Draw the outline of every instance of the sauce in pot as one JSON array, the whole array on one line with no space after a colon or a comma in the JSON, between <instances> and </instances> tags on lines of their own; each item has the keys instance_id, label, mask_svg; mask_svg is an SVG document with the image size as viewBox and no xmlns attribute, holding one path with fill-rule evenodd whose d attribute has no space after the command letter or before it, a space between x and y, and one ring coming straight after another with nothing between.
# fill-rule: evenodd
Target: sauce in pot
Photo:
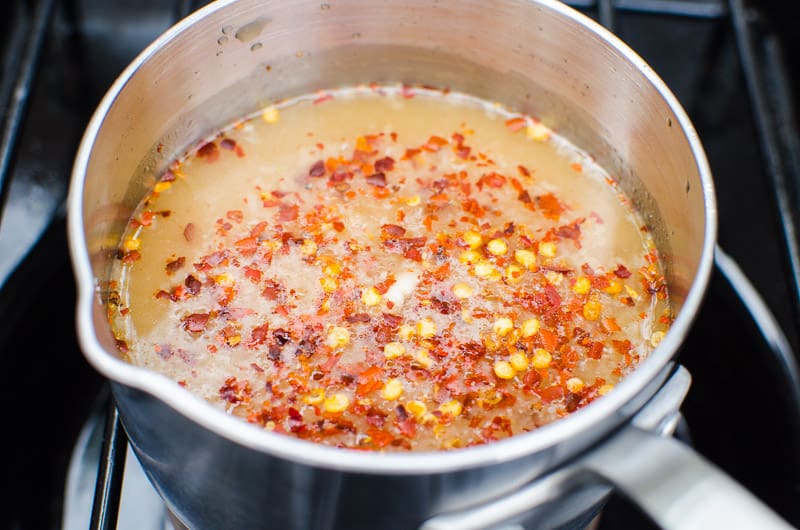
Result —
<instances>
[{"instance_id":1,"label":"sauce in pot","mask_svg":"<svg viewBox=\"0 0 800 530\"><path fill-rule=\"evenodd\" d=\"M653 242L613 180L585 154L531 118L461 94L393 87L365 87L321 93L292 100L231 126L171 166L138 208L123 238L113 278L119 303L110 305L110 318L128 361L163 373L194 393L260 427L319 443L370 450L439 450L484 443L535 429L580 408L613 388L662 338L670 321L666 289Z\"/></svg>"}]
</instances>

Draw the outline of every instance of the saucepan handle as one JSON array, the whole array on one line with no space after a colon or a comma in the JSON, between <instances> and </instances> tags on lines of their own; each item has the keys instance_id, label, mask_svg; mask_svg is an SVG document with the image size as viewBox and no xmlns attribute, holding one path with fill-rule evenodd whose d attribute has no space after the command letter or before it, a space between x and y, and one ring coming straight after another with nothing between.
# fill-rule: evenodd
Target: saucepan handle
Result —
<instances>
[{"instance_id":1,"label":"saucepan handle","mask_svg":"<svg viewBox=\"0 0 800 530\"><path fill-rule=\"evenodd\" d=\"M460 512L438 515L425 522L420 530L474 530L497 527L519 519L530 511L547 505L580 488L606 486L597 497L608 491L608 485L614 486L642 508L657 524L668 530L696 530L720 529L765 530L793 528L747 490L688 446L671 437L679 416L678 410L690 385L691 378L685 368L678 366L660 390L629 424L577 459L521 489L498 500Z\"/></svg>"},{"instance_id":2,"label":"saucepan handle","mask_svg":"<svg viewBox=\"0 0 800 530\"><path fill-rule=\"evenodd\" d=\"M632 425L625 428L582 459L581 468L610 482L638 505L662 528L687 530L692 529L788 529L793 528L745 488L689 447L671 437L662 437Z\"/></svg>"}]
</instances>

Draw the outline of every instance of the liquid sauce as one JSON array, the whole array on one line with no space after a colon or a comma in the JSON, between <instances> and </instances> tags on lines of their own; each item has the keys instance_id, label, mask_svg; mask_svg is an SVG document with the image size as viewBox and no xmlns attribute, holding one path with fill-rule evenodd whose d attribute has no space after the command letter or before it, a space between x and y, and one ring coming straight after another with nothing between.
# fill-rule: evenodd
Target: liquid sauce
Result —
<instances>
[{"instance_id":1,"label":"liquid sauce","mask_svg":"<svg viewBox=\"0 0 800 530\"><path fill-rule=\"evenodd\" d=\"M170 167L135 213L122 240L113 283L119 295L109 309L119 346L130 362L161 372L201 397L259 427L329 445L370 450L440 450L480 444L529 431L564 416L608 392L660 341L670 321L666 290L653 243L616 185L589 157L533 119L461 94L393 87L366 87L321 93L289 101L228 128Z\"/></svg>"}]
</instances>

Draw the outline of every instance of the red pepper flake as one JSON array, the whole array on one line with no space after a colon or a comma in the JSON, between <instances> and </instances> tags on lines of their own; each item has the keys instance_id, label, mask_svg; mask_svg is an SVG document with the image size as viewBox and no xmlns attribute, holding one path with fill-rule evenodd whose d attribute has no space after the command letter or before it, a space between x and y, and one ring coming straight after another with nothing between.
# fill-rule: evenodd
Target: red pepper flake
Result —
<instances>
[{"instance_id":1,"label":"red pepper flake","mask_svg":"<svg viewBox=\"0 0 800 530\"><path fill-rule=\"evenodd\" d=\"M249 266L244 268L245 273L245 277L253 283L257 283L261 280L262 274L260 269L253 267Z\"/></svg>"},{"instance_id":2,"label":"red pepper flake","mask_svg":"<svg viewBox=\"0 0 800 530\"><path fill-rule=\"evenodd\" d=\"M545 349L551 352L555 352L557 349L559 340L558 339L558 335L554 332L550 330L542 327L539 331L542 340L542 344Z\"/></svg>"},{"instance_id":3,"label":"red pepper flake","mask_svg":"<svg viewBox=\"0 0 800 530\"><path fill-rule=\"evenodd\" d=\"M516 117L510 119L505 122L506 127L512 132L516 132L523 128L527 125L527 120L523 117Z\"/></svg>"},{"instance_id":4,"label":"red pepper flake","mask_svg":"<svg viewBox=\"0 0 800 530\"><path fill-rule=\"evenodd\" d=\"M517 199L526 204L531 204L532 200L528 191L526 190L521 191L519 194Z\"/></svg>"},{"instance_id":5,"label":"red pepper flake","mask_svg":"<svg viewBox=\"0 0 800 530\"><path fill-rule=\"evenodd\" d=\"M404 235L406 231L403 227L397 225L389 224L385 224L381 226L382 233L387 237L400 237Z\"/></svg>"},{"instance_id":6,"label":"red pepper flake","mask_svg":"<svg viewBox=\"0 0 800 530\"><path fill-rule=\"evenodd\" d=\"M401 420L395 420L394 424L402 434L408 438L414 438L416 434L416 421L411 417Z\"/></svg>"},{"instance_id":7,"label":"red pepper flake","mask_svg":"<svg viewBox=\"0 0 800 530\"><path fill-rule=\"evenodd\" d=\"M389 275L385 280L375 285L375 289L379 294L384 295L393 284L397 282L393 275Z\"/></svg>"},{"instance_id":8,"label":"red pepper flake","mask_svg":"<svg viewBox=\"0 0 800 530\"><path fill-rule=\"evenodd\" d=\"M196 233L196 227L193 223L189 222L185 227L183 233L185 241L191 242L193 240Z\"/></svg>"},{"instance_id":9,"label":"red pepper flake","mask_svg":"<svg viewBox=\"0 0 800 530\"><path fill-rule=\"evenodd\" d=\"M325 163L323 160L319 160L313 164L309 170L309 176L314 178L318 178L324 176L326 168L325 167Z\"/></svg>"},{"instance_id":10,"label":"red pepper flake","mask_svg":"<svg viewBox=\"0 0 800 530\"><path fill-rule=\"evenodd\" d=\"M378 448L382 448L390 444L394 439L392 435L381 429L374 427L370 427L367 431L367 435L370 437L372 446Z\"/></svg>"},{"instance_id":11,"label":"red pepper flake","mask_svg":"<svg viewBox=\"0 0 800 530\"><path fill-rule=\"evenodd\" d=\"M571 163L570 166L570 168L579 173L583 172L582 171L582 165L579 163Z\"/></svg>"},{"instance_id":12,"label":"red pepper flake","mask_svg":"<svg viewBox=\"0 0 800 530\"><path fill-rule=\"evenodd\" d=\"M202 285L200 281L196 277L192 275L188 275L185 280L184 283L188 292L192 295L196 295L200 292Z\"/></svg>"},{"instance_id":13,"label":"red pepper flake","mask_svg":"<svg viewBox=\"0 0 800 530\"><path fill-rule=\"evenodd\" d=\"M617 268L614 272L615 275L620 278L623 279L629 278L631 276L631 272L623 265L622 264L618 264Z\"/></svg>"},{"instance_id":14,"label":"red pepper flake","mask_svg":"<svg viewBox=\"0 0 800 530\"><path fill-rule=\"evenodd\" d=\"M127 353L129 352L129 348L127 342L121 339L115 339L115 343L118 350L123 353Z\"/></svg>"},{"instance_id":15,"label":"red pepper flake","mask_svg":"<svg viewBox=\"0 0 800 530\"><path fill-rule=\"evenodd\" d=\"M531 177L531 172L526 167L522 165L518 165L517 168L518 172L523 176L529 178Z\"/></svg>"},{"instance_id":16,"label":"red pepper flake","mask_svg":"<svg viewBox=\"0 0 800 530\"><path fill-rule=\"evenodd\" d=\"M612 317L602 318L601 322L603 329L608 333L612 333L618 331L621 329L617 322L615 318Z\"/></svg>"},{"instance_id":17,"label":"red pepper flake","mask_svg":"<svg viewBox=\"0 0 800 530\"><path fill-rule=\"evenodd\" d=\"M628 339L624 340L611 340L612 344L615 350L622 355L628 355L632 348L632 343Z\"/></svg>"},{"instance_id":18,"label":"red pepper flake","mask_svg":"<svg viewBox=\"0 0 800 530\"><path fill-rule=\"evenodd\" d=\"M600 359L602 356L604 345L602 342L591 342L591 343L587 352L587 357L594 359Z\"/></svg>"},{"instance_id":19,"label":"red pepper flake","mask_svg":"<svg viewBox=\"0 0 800 530\"><path fill-rule=\"evenodd\" d=\"M487 185L494 188L500 188L504 186L507 180L504 176L494 172L482 175L479 179L476 184L479 190L482 190L484 185Z\"/></svg>"},{"instance_id":20,"label":"red pepper flake","mask_svg":"<svg viewBox=\"0 0 800 530\"><path fill-rule=\"evenodd\" d=\"M194 333L199 333L205 330L210 316L208 313L196 313L188 316L183 319L183 326L185 330Z\"/></svg>"},{"instance_id":21,"label":"red pepper flake","mask_svg":"<svg viewBox=\"0 0 800 530\"><path fill-rule=\"evenodd\" d=\"M267 280L265 283L265 287L262 292L262 296L269 300L273 301L277 300L279 296L285 292L285 288L279 283L274 280Z\"/></svg>"},{"instance_id":22,"label":"red pepper flake","mask_svg":"<svg viewBox=\"0 0 800 530\"><path fill-rule=\"evenodd\" d=\"M228 138L224 138L226 139L222 139L219 146L227 150L234 150L237 144L235 140Z\"/></svg>"},{"instance_id":23,"label":"red pepper flake","mask_svg":"<svg viewBox=\"0 0 800 530\"><path fill-rule=\"evenodd\" d=\"M572 239L577 249L581 247L580 241L581 233L580 223L584 222L584 219L580 219L568 225L563 225L558 227L555 232L558 237L565 239Z\"/></svg>"},{"instance_id":24,"label":"red pepper flake","mask_svg":"<svg viewBox=\"0 0 800 530\"><path fill-rule=\"evenodd\" d=\"M349 323L367 323L371 321L370 315L366 313L356 313L358 314L353 314L345 317L345 320Z\"/></svg>"},{"instance_id":25,"label":"red pepper flake","mask_svg":"<svg viewBox=\"0 0 800 530\"><path fill-rule=\"evenodd\" d=\"M233 221L237 223L241 223L244 217L244 213L240 210L230 210L226 212L226 216L228 219Z\"/></svg>"},{"instance_id":26,"label":"red pepper flake","mask_svg":"<svg viewBox=\"0 0 800 530\"><path fill-rule=\"evenodd\" d=\"M258 238L250 236L252 237L243 238L237 241L234 244L238 251L244 256L250 256L254 254L258 248Z\"/></svg>"},{"instance_id":27,"label":"red pepper flake","mask_svg":"<svg viewBox=\"0 0 800 530\"><path fill-rule=\"evenodd\" d=\"M385 173L394 169L394 159L388 156L385 157L375 161L374 167L376 172Z\"/></svg>"},{"instance_id":28,"label":"red pepper flake","mask_svg":"<svg viewBox=\"0 0 800 530\"><path fill-rule=\"evenodd\" d=\"M159 180L162 182L171 182L176 180L176 178L175 174L171 171L167 170L161 177Z\"/></svg>"},{"instance_id":29,"label":"red pepper flake","mask_svg":"<svg viewBox=\"0 0 800 530\"><path fill-rule=\"evenodd\" d=\"M385 187L387 183L386 179L385 174L381 172L377 172L370 175L365 178L368 184L378 187Z\"/></svg>"},{"instance_id":30,"label":"red pepper flake","mask_svg":"<svg viewBox=\"0 0 800 530\"><path fill-rule=\"evenodd\" d=\"M185 257L181 256L174 260L168 262L165 267L167 275L171 275L184 266L186 261Z\"/></svg>"},{"instance_id":31,"label":"red pepper flake","mask_svg":"<svg viewBox=\"0 0 800 530\"><path fill-rule=\"evenodd\" d=\"M425 150L431 152L436 152L440 150L443 146L448 144L449 142L445 139L438 136L431 136L427 141L422 147Z\"/></svg>"},{"instance_id":32,"label":"red pepper flake","mask_svg":"<svg viewBox=\"0 0 800 530\"><path fill-rule=\"evenodd\" d=\"M214 141L205 144L198 148L197 152L197 156L204 159L209 163L216 161L219 157L219 151L218 147Z\"/></svg>"},{"instance_id":33,"label":"red pepper flake","mask_svg":"<svg viewBox=\"0 0 800 530\"><path fill-rule=\"evenodd\" d=\"M250 385L248 381L240 381L234 376L230 376L225 381L222 387L220 387L219 392L220 398L230 403L235 404L249 401L252 393Z\"/></svg>"},{"instance_id":34,"label":"red pepper flake","mask_svg":"<svg viewBox=\"0 0 800 530\"><path fill-rule=\"evenodd\" d=\"M282 222L287 222L296 220L298 216L299 210L298 205L288 205L282 203L279 208L278 220Z\"/></svg>"},{"instance_id":35,"label":"red pepper flake","mask_svg":"<svg viewBox=\"0 0 800 530\"><path fill-rule=\"evenodd\" d=\"M536 197L536 203L539 209L543 211L544 216L550 219L557 220L565 210L564 206L553 193L548 193Z\"/></svg>"},{"instance_id":36,"label":"red pepper flake","mask_svg":"<svg viewBox=\"0 0 800 530\"><path fill-rule=\"evenodd\" d=\"M556 400L560 399L564 397L564 389L559 385L553 385L549 387L540 391L539 394L541 398L544 403L549 403Z\"/></svg>"},{"instance_id":37,"label":"red pepper flake","mask_svg":"<svg viewBox=\"0 0 800 530\"><path fill-rule=\"evenodd\" d=\"M141 254L137 250L133 250L122 255L122 262L128 264L132 263L141 259Z\"/></svg>"},{"instance_id":38,"label":"red pepper flake","mask_svg":"<svg viewBox=\"0 0 800 530\"><path fill-rule=\"evenodd\" d=\"M267 335L269 327L269 323L265 323L260 326L255 327L251 332L251 336L247 346L252 349L256 346L261 345L265 343L267 339Z\"/></svg>"},{"instance_id":39,"label":"red pepper flake","mask_svg":"<svg viewBox=\"0 0 800 530\"><path fill-rule=\"evenodd\" d=\"M422 150L418 148L407 148L402 158L404 160L412 159L418 155L421 154Z\"/></svg>"},{"instance_id":40,"label":"red pepper flake","mask_svg":"<svg viewBox=\"0 0 800 530\"><path fill-rule=\"evenodd\" d=\"M257 237L262 234L267 227L268 225L266 221L261 221L251 229L250 234L251 237Z\"/></svg>"},{"instance_id":41,"label":"red pepper flake","mask_svg":"<svg viewBox=\"0 0 800 530\"><path fill-rule=\"evenodd\" d=\"M152 223L155 216L154 212L150 211L146 211L142 213L139 223L142 226L150 226Z\"/></svg>"},{"instance_id":42,"label":"red pepper flake","mask_svg":"<svg viewBox=\"0 0 800 530\"><path fill-rule=\"evenodd\" d=\"M382 381L383 371L380 367L373 366L359 374L357 379L358 383L356 390L356 394L362 397L376 390L380 389L383 385Z\"/></svg>"},{"instance_id":43,"label":"red pepper flake","mask_svg":"<svg viewBox=\"0 0 800 530\"><path fill-rule=\"evenodd\" d=\"M332 224L333 228L338 232L341 232L345 230L345 226L343 222L336 220L338 221L333 221Z\"/></svg>"},{"instance_id":44,"label":"red pepper flake","mask_svg":"<svg viewBox=\"0 0 800 530\"><path fill-rule=\"evenodd\" d=\"M414 97L415 93L412 87L408 85L404 84L403 84L401 88L401 94L404 98L409 99Z\"/></svg>"}]
</instances>

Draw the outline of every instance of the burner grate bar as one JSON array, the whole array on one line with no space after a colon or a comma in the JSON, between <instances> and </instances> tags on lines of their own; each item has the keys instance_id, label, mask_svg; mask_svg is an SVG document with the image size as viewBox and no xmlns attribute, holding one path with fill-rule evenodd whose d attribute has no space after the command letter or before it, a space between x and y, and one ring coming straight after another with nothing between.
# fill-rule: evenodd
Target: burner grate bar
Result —
<instances>
[{"instance_id":1,"label":"burner grate bar","mask_svg":"<svg viewBox=\"0 0 800 530\"><path fill-rule=\"evenodd\" d=\"M116 530L127 451L127 437L121 424L113 399L109 399L109 405L108 409L95 490L95 495L91 518L90 530Z\"/></svg>"},{"instance_id":2,"label":"burner grate bar","mask_svg":"<svg viewBox=\"0 0 800 530\"><path fill-rule=\"evenodd\" d=\"M764 65L758 58L753 41L751 29L743 0L730 0L730 11L745 80L749 92L765 166L772 185L787 254L789 273L792 283L792 306L796 318L800 313L800 245L798 245L798 231L794 216L791 198L792 194L786 173L794 166L795 178L800 178L797 166L797 156L793 157L795 163L787 162L782 155L781 150L782 139L779 135L789 138L783 140L783 144L793 141L797 146L797 133L790 121L793 116L791 106L787 101L788 95L787 80L773 71L784 68L776 61L775 50L772 54L773 60ZM765 74L773 80L782 81L783 86L778 90L770 90L765 81ZM780 122L775 116L784 116ZM777 45L773 45L772 49L777 49Z\"/></svg>"},{"instance_id":3,"label":"burner grate bar","mask_svg":"<svg viewBox=\"0 0 800 530\"><path fill-rule=\"evenodd\" d=\"M612 9L647 14L706 19L717 19L726 17L729 9L723 0L698 1L694 0L566 0L567 4L575 8L586 9L598 8L601 15L599 20L604 21L603 9L607 9L603 5L608 3ZM604 22L605 27L611 27Z\"/></svg>"},{"instance_id":4,"label":"burner grate bar","mask_svg":"<svg viewBox=\"0 0 800 530\"><path fill-rule=\"evenodd\" d=\"M16 77L16 82L13 87L4 117L0 139L0 212L4 207L12 169L15 161L16 149L26 113L29 99L38 69L39 62L53 12L55 0L40 0L37 5L33 17L29 34Z\"/></svg>"}]
</instances>

